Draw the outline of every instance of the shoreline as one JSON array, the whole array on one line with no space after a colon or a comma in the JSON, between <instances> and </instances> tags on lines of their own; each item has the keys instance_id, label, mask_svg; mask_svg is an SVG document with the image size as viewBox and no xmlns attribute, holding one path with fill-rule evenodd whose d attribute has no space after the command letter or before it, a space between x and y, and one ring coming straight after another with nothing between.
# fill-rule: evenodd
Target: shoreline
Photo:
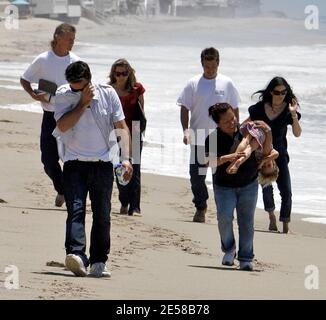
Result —
<instances>
[{"instance_id":1,"label":"shoreline","mask_svg":"<svg viewBox=\"0 0 326 320\"><path fill-rule=\"evenodd\" d=\"M111 220L112 224L111 235L112 245L108 263L112 279L77 278L64 269L64 236L66 213L65 208L56 208L53 204L55 193L48 178L44 173L40 160L39 141L40 114L0 109L0 147L2 151L0 174L2 182L0 186L0 198L8 203L0 203L0 245L3 249L0 258L0 299L178 299L213 299L324 299L326 295L326 278L320 277L320 290L307 290L304 286L306 265L317 265L320 271L326 269L326 257L320 253L326 244L326 226L306 223L294 216L290 226L294 233L286 235L267 231L268 218L262 210L256 210L255 221L255 251L254 272L250 273L238 271L238 264L231 268L221 267L222 253L220 248L213 194L210 190L206 224L192 223L194 211L190 187L188 179L146 174L142 174L142 216L129 217L118 213L120 207L116 185L113 190ZM20 290L7 290L1 285L7 276L3 271L6 265L16 265L20 273ZM86 208L86 229L89 236L91 222L91 210L89 202ZM234 229L237 235L237 226L234 222Z\"/></svg>"},{"instance_id":2,"label":"shoreline","mask_svg":"<svg viewBox=\"0 0 326 320\"><path fill-rule=\"evenodd\" d=\"M8 108L4 108L0 107L0 122L1 126L5 125L10 127L13 125L26 125L21 121L17 121L13 120L18 117L20 119L29 119L35 124L33 130L34 139L33 146L32 150L38 152L38 137L35 141L35 138L39 136L39 132L41 123L41 117L42 113L25 111L21 110L13 110ZM151 176L152 178L156 176L166 180L172 179L177 181L182 184L186 184L188 189L190 190L190 183L188 177L183 177L164 174L151 172L146 170L141 172L145 175ZM304 213L296 212L291 214L293 218L293 216L298 217L294 220L299 220L303 222L302 219L309 218L326 218L325 216L313 215L309 215ZM23 136L29 135L25 132L14 131L10 129L9 131L9 136L13 135L18 134L18 139L20 135ZM0 127L2 134L0 148L6 145L5 135L6 131ZM256 209L267 216L267 214L261 207ZM212 188L207 187L210 193L210 198L213 198ZM26 126L27 130L30 130L31 128L27 123ZM209 199L212 200L213 208L215 208L215 204L213 199ZM41 163L40 166L41 174L45 174L42 170ZM30 144L28 144L26 149L30 148ZM13 144L9 141L8 144L10 146ZM279 214L279 211L275 211L276 214ZM216 209L211 208L212 212ZM25 141L19 141L22 143ZM192 204L191 200L189 204Z\"/></svg>"},{"instance_id":3,"label":"shoreline","mask_svg":"<svg viewBox=\"0 0 326 320\"><path fill-rule=\"evenodd\" d=\"M291 217L296 216L302 221L307 223L314 224L326 225L326 220L326 216L315 214L311 214L311 215L301 212L295 211L297 212L292 212ZM171 178L182 179L183 179L188 182L190 187L189 177L183 177L165 174L164 173L154 172L144 169L143 173L147 174L154 175ZM24 112L38 114L42 114L42 111L40 107L40 112L32 111L19 110L3 107L1 105L1 94L0 96L0 116L1 114L1 110L9 110L13 112ZM262 210L260 211L265 212L262 207L258 206L256 206L257 210ZM211 183L212 182L209 182L208 188L211 192L212 190L211 186L210 188ZM279 216L279 210L275 210L275 214ZM320 219L325 221L321 222L317 220L321 220ZM313 221L308 221L311 219ZM25 95L24 91L23 94ZM1 93L1 88L0 91Z\"/></svg>"},{"instance_id":4,"label":"shoreline","mask_svg":"<svg viewBox=\"0 0 326 320\"><path fill-rule=\"evenodd\" d=\"M305 21L271 17L238 18L234 19L205 17L187 18L158 16L149 18L136 16L122 17L117 16L113 17L104 25L99 25L85 18L81 18L77 27L76 41L93 44L100 43L109 43L123 45L141 44L150 46L164 44L186 46L195 43L205 47L209 43L218 43L218 47L236 46L240 48L246 46L261 47L269 46L273 47L286 46L308 46L316 44L324 44L324 25L317 31L307 31L304 26ZM62 21L40 18L31 18L19 21L19 30L6 30L4 25L0 26L0 37L4 44L0 53L0 60L8 62L25 61L24 55L36 55L48 49L53 30ZM219 30L218 34L212 33L212 29ZM38 33L35 38L35 30L44 30ZM190 28L194 31L189 33ZM238 36L241 32L242 36Z\"/></svg>"}]
</instances>

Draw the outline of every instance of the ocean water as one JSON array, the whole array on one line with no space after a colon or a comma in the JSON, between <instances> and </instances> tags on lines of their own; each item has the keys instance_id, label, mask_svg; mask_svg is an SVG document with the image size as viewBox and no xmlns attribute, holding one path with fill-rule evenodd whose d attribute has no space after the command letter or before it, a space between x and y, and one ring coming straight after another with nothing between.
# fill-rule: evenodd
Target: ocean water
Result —
<instances>
[{"instance_id":1,"label":"ocean water","mask_svg":"<svg viewBox=\"0 0 326 320\"><path fill-rule=\"evenodd\" d=\"M231 77L239 91L242 101L240 107L240 117L243 121L248 115L247 108L256 101L250 97L254 92L265 87L271 78L277 75L284 76L289 82L299 99L302 116L301 124L303 131L301 138L294 138L289 126L288 138L293 195L293 212L316 216L326 217L326 174L325 170L326 154L325 124L326 112L326 45L313 45L315 46L267 47L228 47L220 48L221 60L219 72ZM190 77L202 72L199 57L202 47L194 46L123 46L103 44L78 43L75 52L90 64L95 82L106 82L111 64L117 59L123 57L128 59L136 70L137 79L146 87L145 100L145 107L148 120L148 127L145 138L146 146L143 150L142 163L142 171L171 176L188 177L189 148L182 143L183 136L179 118L179 108L175 103L178 96ZM28 64L20 63L9 64L0 61L0 86L9 90L19 88L19 77ZM37 112L42 112L38 103L23 105L7 105L2 107ZM276 204L279 211L280 201L277 188L275 189ZM325 219L317 219L310 222L325 223ZM263 207L260 192L258 206ZM26 56L26 61L31 61L32 57ZM208 182L212 176L208 173Z\"/></svg>"}]
</instances>

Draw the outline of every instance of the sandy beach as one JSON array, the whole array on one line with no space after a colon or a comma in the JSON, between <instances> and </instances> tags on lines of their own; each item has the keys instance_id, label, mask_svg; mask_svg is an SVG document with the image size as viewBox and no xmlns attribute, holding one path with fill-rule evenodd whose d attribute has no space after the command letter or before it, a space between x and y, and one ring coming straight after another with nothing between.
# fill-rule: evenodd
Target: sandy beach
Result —
<instances>
[{"instance_id":1,"label":"sandy beach","mask_svg":"<svg viewBox=\"0 0 326 320\"><path fill-rule=\"evenodd\" d=\"M296 234L286 235L267 232L267 216L257 209L255 224L255 271L251 273L237 271L237 267L227 268L221 266L222 254L220 250L213 195L210 194L208 221L204 224L191 223L193 211L188 180L147 174L143 174L143 217L129 217L120 215L116 188L112 198L112 248L108 264L112 272L112 279L77 278L64 269L64 237L66 210L53 207L54 193L49 180L42 171L38 143L40 115L36 114L0 109L1 182L0 196L5 202L0 204L0 299L323 299L326 295L326 278L323 272L326 268L326 260L322 253L326 243L326 225L304 223L297 219L290 224ZM20 274L20 290L7 290L4 286L6 275L3 271L8 264L18 266ZM320 271L320 290L305 290L305 268L309 265L317 265ZM87 214L87 226L88 232L91 224L91 214ZM91 213L89 205L86 212Z\"/></svg>"},{"instance_id":2,"label":"sandy beach","mask_svg":"<svg viewBox=\"0 0 326 320\"><path fill-rule=\"evenodd\" d=\"M66 210L53 207L55 194L48 178L43 171L40 159L39 142L41 114L0 109L0 251L0 299L213 299L326 299L326 257L324 253L326 245L326 225L312 224L301 221L302 216L294 215L291 224L292 234L271 233L267 231L268 219L267 214L257 209L255 219L255 255L254 272L240 272L238 266L227 268L221 265L222 255L217 228L215 206L212 191L210 195L207 224L192 224L193 209L190 182L185 179L146 174L142 175L142 216L123 216L118 213L120 208L116 187L112 196L111 233L112 242L108 265L112 273L112 279L76 278L64 268L65 251L64 244ZM114 18L111 25L99 26L83 19L78 29L77 41L110 41L123 44L129 41L165 41L172 30L176 30L170 41L178 41L190 26L200 26L194 36L207 32L202 20L175 19L161 31L159 40L155 36L161 22L171 18L162 17L145 22L139 18L130 19L124 24L120 18ZM0 60L10 63L17 61L30 61L31 57L47 49L51 34L58 22L40 19L22 21L21 30L9 32L0 26L1 47ZM1 88L0 93L0 106L33 102L22 90L8 90ZM20 286L18 290L5 289L6 278L5 267L12 264L18 268ZM305 286L308 275L304 272L309 265L315 265L319 271L319 289L309 291ZM280 20L280 24L290 24L296 30L301 27L301 22ZM86 221L88 234L91 226L91 211L88 203ZM319 34L299 40L320 43ZM264 31L260 28L256 34L250 34L248 41ZM235 29L243 28L239 22L235 22ZM216 27L222 27L222 22L214 22ZM272 19L260 24L272 23ZM248 31L252 22L248 21ZM275 29L275 39L279 37ZM40 30L35 37L35 30ZM227 38L221 37L222 43ZM302 37L307 34L303 30Z\"/></svg>"}]
</instances>

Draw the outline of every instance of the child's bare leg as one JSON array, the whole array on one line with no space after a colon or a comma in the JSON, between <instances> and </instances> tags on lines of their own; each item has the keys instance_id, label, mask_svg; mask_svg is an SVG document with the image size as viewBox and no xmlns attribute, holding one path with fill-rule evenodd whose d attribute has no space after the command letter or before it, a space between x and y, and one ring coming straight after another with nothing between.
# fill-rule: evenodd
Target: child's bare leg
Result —
<instances>
[{"instance_id":1,"label":"child's bare leg","mask_svg":"<svg viewBox=\"0 0 326 320\"><path fill-rule=\"evenodd\" d=\"M237 152L241 152L245 153L245 155L237 159L230 164L226 170L228 174L236 174L241 164L247 160L250 156L252 152L256 150L260 147L257 141L249 135L242 140L237 149ZM241 142L244 142L242 146L239 146L243 143ZM243 146L246 145L244 149Z\"/></svg>"},{"instance_id":2,"label":"child's bare leg","mask_svg":"<svg viewBox=\"0 0 326 320\"><path fill-rule=\"evenodd\" d=\"M236 174L241 164L247 160L250 156L251 155L251 151L246 151L251 147L249 146L248 146L249 148L243 151L244 153L245 151L246 155L239 158L235 160L228 166L227 170L226 170L228 174Z\"/></svg>"},{"instance_id":3,"label":"child's bare leg","mask_svg":"<svg viewBox=\"0 0 326 320\"><path fill-rule=\"evenodd\" d=\"M246 158L242 157L240 158L235 160L231 162L231 163L226 170L228 174L235 174L237 171L243 160L244 162ZM237 147L236 151L234 152L244 152L250 144L251 138L251 137L247 132L245 136Z\"/></svg>"},{"instance_id":4,"label":"child's bare leg","mask_svg":"<svg viewBox=\"0 0 326 320\"><path fill-rule=\"evenodd\" d=\"M249 145L250 145L252 138L252 136L247 133L245 133L244 137L240 143L237 147L237 148L235 152L244 152L248 146Z\"/></svg>"}]
</instances>

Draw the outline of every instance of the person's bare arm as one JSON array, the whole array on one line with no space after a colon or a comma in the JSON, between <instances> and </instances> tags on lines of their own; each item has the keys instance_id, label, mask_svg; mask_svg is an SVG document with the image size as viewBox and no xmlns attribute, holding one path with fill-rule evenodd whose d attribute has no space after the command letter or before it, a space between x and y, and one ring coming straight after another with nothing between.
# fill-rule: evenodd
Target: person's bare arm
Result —
<instances>
[{"instance_id":1,"label":"person's bare arm","mask_svg":"<svg viewBox=\"0 0 326 320\"><path fill-rule=\"evenodd\" d=\"M183 138L183 143L186 145L190 144L190 135L188 125L189 127L189 111L185 106L181 106L180 113L180 119L183 130L184 137Z\"/></svg>"},{"instance_id":2,"label":"person's bare arm","mask_svg":"<svg viewBox=\"0 0 326 320\"><path fill-rule=\"evenodd\" d=\"M300 137L302 132L302 129L298 120L297 111L298 105L296 100L294 98L289 106L289 110L293 121L292 128L293 135L296 137Z\"/></svg>"},{"instance_id":3,"label":"person's bare arm","mask_svg":"<svg viewBox=\"0 0 326 320\"><path fill-rule=\"evenodd\" d=\"M220 157L213 158L212 156L208 157L207 162L207 166L214 168L214 167L218 167L228 162L231 162L244 156L246 155L242 152L236 152L230 154L224 155Z\"/></svg>"},{"instance_id":4,"label":"person's bare arm","mask_svg":"<svg viewBox=\"0 0 326 320\"><path fill-rule=\"evenodd\" d=\"M49 94L45 92L39 93L35 93L31 86L31 83L28 81L22 78L20 78L20 83L23 88L33 99L38 101L47 103L49 102L47 98L46 98L48 95Z\"/></svg>"},{"instance_id":5,"label":"person's bare arm","mask_svg":"<svg viewBox=\"0 0 326 320\"><path fill-rule=\"evenodd\" d=\"M142 95L141 94L138 98L144 112L144 96Z\"/></svg>"},{"instance_id":6,"label":"person's bare arm","mask_svg":"<svg viewBox=\"0 0 326 320\"><path fill-rule=\"evenodd\" d=\"M273 149L272 149L270 153L266 158L268 161L274 160L278 158L279 154L279 152L277 150Z\"/></svg>"},{"instance_id":7,"label":"person's bare arm","mask_svg":"<svg viewBox=\"0 0 326 320\"><path fill-rule=\"evenodd\" d=\"M266 157L265 156L262 160L259 165L259 169L260 168L266 163L273 160L277 159L279 155L278 151L277 151L274 149L272 149L270 153L270 155L269 153Z\"/></svg>"},{"instance_id":8,"label":"person's bare arm","mask_svg":"<svg viewBox=\"0 0 326 320\"><path fill-rule=\"evenodd\" d=\"M272 132L270 127L263 121L254 121L256 129L257 128L259 128L263 130L265 134L265 139L263 147L263 159L260 164L259 167L260 169L266 162L277 159L279 155L279 153L274 148L273 150L273 145Z\"/></svg>"},{"instance_id":9,"label":"person's bare arm","mask_svg":"<svg viewBox=\"0 0 326 320\"><path fill-rule=\"evenodd\" d=\"M131 159L131 139L129 130L125 120L121 120L114 123L115 128L120 130L119 131L120 140L119 142L121 150L121 162L124 167L125 167L126 171L124 175L124 179L126 180L130 180L132 173L133 169L129 159Z\"/></svg>"},{"instance_id":10,"label":"person's bare arm","mask_svg":"<svg viewBox=\"0 0 326 320\"><path fill-rule=\"evenodd\" d=\"M255 120L257 121L254 121L255 127L256 128L264 131L265 137L265 139L263 147L263 155L264 157L270 154L273 149L273 141L271 128L263 121L259 120Z\"/></svg>"},{"instance_id":11,"label":"person's bare arm","mask_svg":"<svg viewBox=\"0 0 326 320\"><path fill-rule=\"evenodd\" d=\"M263 147L263 155L264 157L270 154L273 149L272 140L272 135L271 131L265 131L265 139Z\"/></svg>"}]
</instances>

